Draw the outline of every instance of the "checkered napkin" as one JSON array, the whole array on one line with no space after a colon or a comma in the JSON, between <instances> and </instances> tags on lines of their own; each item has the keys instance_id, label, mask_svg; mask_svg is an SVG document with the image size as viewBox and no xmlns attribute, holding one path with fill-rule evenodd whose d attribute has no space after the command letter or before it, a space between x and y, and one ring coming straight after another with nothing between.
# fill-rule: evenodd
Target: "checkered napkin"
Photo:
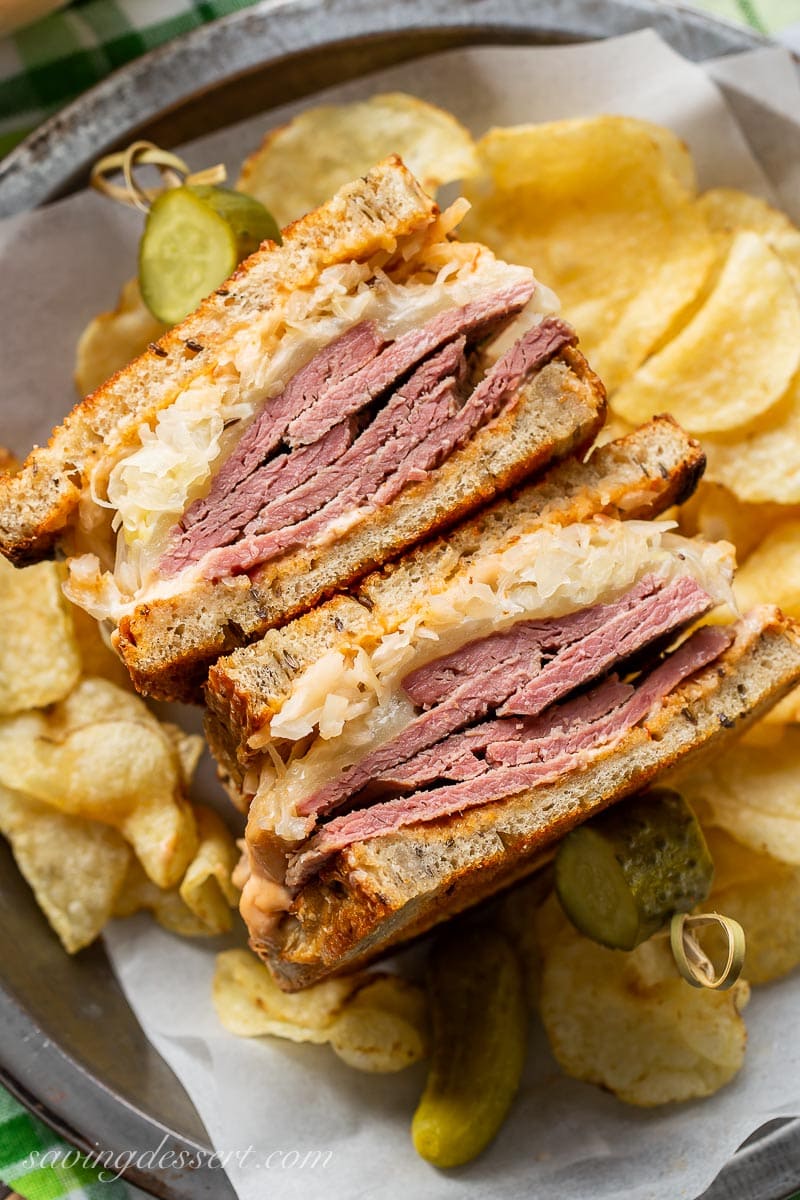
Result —
<instances>
[{"instance_id":1,"label":"checkered napkin","mask_svg":"<svg viewBox=\"0 0 800 1200\"><path fill-rule=\"evenodd\" d=\"M0 40L0 156L47 117L120 66L175 37L212 20L250 6L256 0L76 0L70 6Z\"/></svg>"},{"instance_id":2,"label":"checkered napkin","mask_svg":"<svg viewBox=\"0 0 800 1200\"><path fill-rule=\"evenodd\" d=\"M135 1200L140 1197L144 1200L144 1194L113 1179L100 1180L97 1168L84 1164L80 1155L49 1130L43 1123L31 1115L0 1087L0 1179L12 1190L11 1195L23 1197L27 1200ZM0 1198L9 1194L0 1182Z\"/></svg>"},{"instance_id":3,"label":"checkered napkin","mask_svg":"<svg viewBox=\"0 0 800 1200\"><path fill-rule=\"evenodd\" d=\"M0 156L43 120L118 67L153 48L204 23L251 5L256 0L76 0L67 8L0 40ZM0 1180L25 1200L131 1200L144 1194L118 1181L102 1182L97 1169L75 1160L78 1155L0 1088ZM800 0L696 0L707 11L777 35L800 52ZM47 1166L38 1166L44 1156ZM6 1194L0 1183L0 1197Z\"/></svg>"}]
</instances>

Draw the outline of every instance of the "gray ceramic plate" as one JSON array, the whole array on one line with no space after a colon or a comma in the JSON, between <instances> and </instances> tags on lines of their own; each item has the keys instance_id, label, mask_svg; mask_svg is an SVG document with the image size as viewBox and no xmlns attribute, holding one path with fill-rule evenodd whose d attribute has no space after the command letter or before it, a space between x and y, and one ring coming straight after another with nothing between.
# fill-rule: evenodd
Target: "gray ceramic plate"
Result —
<instances>
[{"instance_id":1,"label":"gray ceramic plate","mask_svg":"<svg viewBox=\"0 0 800 1200\"><path fill-rule=\"evenodd\" d=\"M521 44L579 41L653 26L677 51L695 60L754 48L762 39L688 8L645 0L473 0L292 0L268 0L168 44L118 72L40 128L0 164L0 216L41 204L85 183L89 167L99 154L142 134L169 146L382 66L460 44L488 42ZM207 1134L179 1082L145 1040L98 945L68 960L40 915L4 844L0 844L0 951L4 984L0 988L0 1077L19 1097L76 1145L112 1151L162 1148L194 1153L198 1166L178 1172L131 1170L130 1181L166 1200L226 1200L233 1195L220 1172L201 1165L210 1149ZM705 1199L781 1200L800 1184L800 1127L799 1123L768 1131L726 1168ZM751 106L738 114L743 121L771 119Z\"/></svg>"}]
</instances>

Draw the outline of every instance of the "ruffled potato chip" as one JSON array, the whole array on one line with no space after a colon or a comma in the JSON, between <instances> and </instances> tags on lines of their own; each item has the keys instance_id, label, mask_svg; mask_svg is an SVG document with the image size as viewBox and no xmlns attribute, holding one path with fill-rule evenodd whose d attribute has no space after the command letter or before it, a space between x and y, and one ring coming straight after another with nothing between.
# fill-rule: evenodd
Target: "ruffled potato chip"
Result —
<instances>
[{"instance_id":1,"label":"ruffled potato chip","mask_svg":"<svg viewBox=\"0 0 800 1200\"><path fill-rule=\"evenodd\" d=\"M138 859L132 857L119 892L115 901L112 916L124 919L141 911L150 911L161 926L177 935L186 937L207 936L212 932L186 905L180 896L177 888L161 889L149 879Z\"/></svg>"},{"instance_id":2,"label":"ruffled potato chip","mask_svg":"<svg viewBox=\"0 0 800 1200\"><path fill-rule=\"evenodd\" d=\"M359 984L355 977L345 977L329 980L293 994L284 993L273 980L266 966L247 950L229 950L218 955L212 990L213 1001L221 1023L227 1030L240 1036L250 1037L268 1034L299 1042L307 1041L321 1043L329 1040L330 1032L346 1001Z\"/></svg>"},{"instance_id":3,"label":"ruffled potato chip","mask_svg":"<svg viewBox=\"0 0 800 1200\"><path fill-rule=\"evenodd\" d=\"M541 919L541 908L552 891L553 879L552 871L546 867L537 871L531 878L516 886L500 899L497 906L495 922L514 948L520 960L528 1005L532 1011L538 1011L538 1000L541 976L542 958L540 948L540 931L536 923Z\"/></svg>"},{"instance_id":4,"label":"ruffled potato chip","mask_svg":"<svg viewBox=\"0 0 800 1200\"><path fill-rule=\"evenodd\" d=\"M770 501L789 506L800 505L800 371L790 381L786 392L775 406L755 420L725 436L703 436L703 446L708 458L708 477L724 484L742 500L757 503Z\"/></svg>"},{"instance_id":5,"label":"ruffled potato chip","mask_svg":"<svg viewBox=\"0 0 800 1200\"><path fill-rule=\"evenodd\" d=\"M157 340L169 327L156 319L147 308L142 298L137 278L124 284L114 311L102 313L89 322L78 341L74 373L76 388L81 397L90 394L118 371L146 350L150 342Z\"/></svg>"},{"instance_id":6,"label":"ruffled potato chip","mask_svg":"<svg viewBox=\"0 0 800 1200\"><path fill-rule=\"evenodd\" d=\"M747 942L744 972L751 984L760 985L780 978L800 965L800 867L787 865L768 855L758 853L740 844L719 828L706 829L708 843L715 865L715 881L709 905L738 921L746 931Z\"/></svg>"},{"instance_id":7,"label":"ruffled potato chip","mask_svg":"<svg viewBox=\"0 0 800 1200\"><path fill-rule=\"evenodd\" d=\"M726 540L736 547L737 561L740 566L774 527L787 519L800 518L800 507L769 503L750 503L740 499L726 485L704 478L700 482L694 494L679 510L678 518L681 531L688 536L700 536L709 541ZM704 440L704 449L709 444Z\"/></svg>"},{"instance_id":8,"label":"ruffled potato chip","mask_svg":"<svg viewBox=\"0 0 800 1200\"><path fill-rule=\"evenodd\" d=\"M82 674L86 676L99 677L107 680L119 687L132 692L133 688L127 670L118 656L104 641L98 622L81 608L67 602L80 655Z\"/></svg>"},{"instance_id":9,"label":"ruffled potato chip","mask_svg":"<svg viewBox=\"0 0 800 1200\"><path fill-rule=\"evenodd\" d=\"M231 876L240 856L233 837L220 817L208 806L194 805L194 813L197 827L198 843L197 850L179 886L179 894L186 906L210 932L221 933L231 929L231 909L238 905L240 891L232 884Z\"/></svg>"},{"instance_id":10,"label":"ruffled potato chip","mask_svg":"<svg viewBox=\"0 0 800 1200\"><path fill-rule=\"evenodd\" d=\"M800 866L800 728L793 726L774 726L764 728L762 724L751 737L739 741L707 767L682 777L681 790L689 802L701 812L705 822L721 827L738 841L758 852L768 854L783 863Z\"/></svg>"},{"instance_id":11,"label":"ruffled potato chip","mask_svg":"<svg viewBox=\"0 0 800 1200\"><path fill-rule=\"evenodd\" d=\"M206 806L193 806L197 829L198 841L197 850L178 887L163 890L150 881L137 859L131 864L114 910L114 916L128 916L142 910L150 910L161 925L170 931L183 936L210 936L229 932L232 924L231 909L237 907L239 891L231 881L231 874L238 858L238 852L233 838L219 816Z\"/></svg>"},{"instance_id":12,"label":"ruffled potato chip","mask_svg":"<svg viewBox=\"0 0 800 1200\"><path fill-rule=\"evenodd\" d=\"M800 231L792 223L786 215L759 198L735 189L718 188L709 190L699 197L697 203L712 230L731 236L741 229L752 231L761 235L781 258L792 276L796 286L800 289Z\"/></svg>"},{"instance_id":13,"label":"ruffled potato chip","mask_svg":"<svg viewBox=\"0 0 800 1200\"><path fill-rule=\"evenodd\" d=\"M420 987L389 974L361 974L328 980L293 994L282 993L264 964L248 951L232 950L218 955L212 993L216 1011L223 1026L236 1035L248 1037L271 1035L297 1042L330 1043L339 1057L356 1069L376 1073L395 1072L418 1060L426 1053L427 1017L425 997Z\"/></svg>"},{"instance_id":14,"label":"ruffled potato chip","mask_svg":"<svg viewBox=\"0 0 800 1200\"><path fill-rule=\"evenodd\" d=\"M32 889L37 903L68 953L74 953L94 941L110 917L132 858L131 850L119 833L109 826L62 813L38 800L0 785L0 833L9 840L18 867Z\"/></svg>"},{"instance_id":15,"label":"ruffled potato chip","mask_svg":"<svg viewBox=\"0 0 800 1200\"><path fill-rule=\"evenodd\" d=\"M196 850L197 836L193 812L183 797L180 767L175 749L141 699L101 679L82 680L67 699L45 712L32 712L0 720L0 781L72 815L97 820L117 828L132 846L150 878L160 887L169 887L181 879Z\"/></svg>"},{"instance_id":16,"label":"ruffled potato chip","mask_svg":"<svg viewBox=\"0 0 800 1200\"><path fill-rule=\"evenodd\" d=\"M629 953L609 950L577 934L562 917L543 944L541 1016L555 1056L568 1075L606 1087L627 1103L647 1107L711 1095L731 1080L742 1065L746 1043L746 1030L740 1014L749 997L749 986L741 979L727 992L693 989L679 978L665 938L652 938Z\"/></svg>"},{"instance_id":17,"label":"ruffled potato chip","mask_svg":"<svg viewBox=\"0 0 800 1200\"><path fill-rule=\"evenodd\" d=\"M366 172L389 155L398 154L431 195L443 184L471 176L476 170L474 144L468 131L449 113L415 97L401 93L387 93L344 105L325 105L306 110L284 126L268 133L259 148L245 161L236 187L261 201L282 227L324 202L343 185Z\"/></svg>"},{"instance_id":18,"label":"ruffled potato chip","mask_svg":"<svg viewBox=\"0 0 800 1200\"><path fill-rule=\"evenodd\" d=\"M786 267L762 236L744 230L735 236L720 274L705 301L677 334L613 394L612 407L623 419L638 424L663 411L668 411L692 433L721 433L751 422L778 402L786 392L800 363L800 299Z\"/></svg>"},{"instance_id":19,"label":"ruffled potato chip","mask_svg":"<svg viewBox=\"0 0 800 1200\"><path fill-rule=\"evenodd\" d=\"M424 993L419 987L395 975L382 975L370 979L348 999L330 1034L330 1043L337 1055L350 1066L362 1071L374 1073L388 1073L400 1070L424 1058L427 1051L427 1007Z\"/></svg>"},{"instance_id":20,"label":"ruffled potato chip","mask_svg":"<svg viewBox=\"0 0 800 1200\"><path fill-rule=\"evenodd\" d=\"M5 715L47 705L63 699L76 683L81 670L81 658L72 623L70 608L61 591L63 568L47 561L19 570L4 559L0 559L0 715Z\"/></svg>"},{"instance_id":21,"label":"ruffled potato chip","mask_svg":"<svg viewBox=\"0 0 800 1200\"><path fill-rule=\"evenodd\" d=\"M539 279L558 293L564 316L576 326L584 351L612 394L638 368L680 312L694 300L715 260L715 243L704 218L693 202L694 178L684 145L668 131L646 122L623 117L604 116L491 130L477 145L481 174L464 189L474 208L463 223L463 235L484 241L503 258L531 265Z\"/></svg>"},{"instance_id":22,"label":"ruffled potato chip","mask_svg":"<svg viewBox=\"0 0 800 1200\"><path fill-rule=\"evenodd\" d=\"M786 521L773 529L750 555L737 574L734 589L740 607L745 610L761 603L775 603L789 616L800 618L800 520Z\"/></svg>"}]
</instances>

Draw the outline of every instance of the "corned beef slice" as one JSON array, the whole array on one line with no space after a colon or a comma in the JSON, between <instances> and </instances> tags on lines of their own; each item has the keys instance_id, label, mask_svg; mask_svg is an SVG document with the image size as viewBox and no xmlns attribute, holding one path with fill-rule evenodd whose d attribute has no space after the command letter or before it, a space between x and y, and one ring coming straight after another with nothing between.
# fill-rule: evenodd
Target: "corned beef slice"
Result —
<instances>
[{"instance_id":1,"label":"corned beef slice","mask_svg":"<svg viewBox=\"0 0 800 1200\"><path fill-rule=\"evenodd\" d=\"M290 421L315 402L324 389L340 383L356 373L380 352L385 343L371 322L362 322L318 352L287 384L281 393L267 404L245 432L217 474L207 495L190 505L176 529L172 547L164 557L161 567L166 574L177 573L214 546L225 545L239 535L243 527L262 507L272 480L259 472L266 460L280 445ZM304 474L295 476L304 481L314 468L307 459ZM286 454L276 461L293 460L294 456Z\"/></svg>"},{"instance_id":2,"label":"corned beef slice","mask_svg":"<svg viewBox=\"0 0 800 1200\"><path fill-rule=\"evenodd\" d=\"M579 727L589 729L592 723L621 705L633 695L633 685L622 682L614 675L592 690L560 705L534 719L508 718L486 721L468 730L455 734L376 779L376 783L398 790L416 788L439 779L460 780L474 777L487 769L487 762L502 761L495 757L499 747L542 747L553 734Z\"/></svg>"},{"instance_id":3,"label":"corned beef slice","mask_svg":"<svg viewBox=\"0 0 800 1200\"><path fill-rule=\"evenodd\" d=\"M532 296L532 283L526 281L439 314L419 330L412 330L386 346L372 323L365 321L317 353L264 408L244 434L214 480L207 496L192 503L178 525L159 567L166 576L174 575L218 548L223 548L244 537L247 543L239 557L226 555L209 563L209 576L246 569L284 551L291 542L287 530L322 508L337 493L326 486L316 492L316 477L348 450L358 428L348 422L336 435L332 432L393 387L432 354L461 337L471 345L517 313ZM487 379L465 405L462 395L453 395L453 403L439 412L433 425L416 418L417 438L395 446L394 472L398 478L380 476L370 492L365 485L361 499L386 504L410 481L421 479L494 412L499 401L505 401L515 368L523 367L518 383L531 369L524 346L506 366L507 379L497 376L490 388ZM575 341L574 333L558 321L544 322L538 341L538 365L564 345ZM312 504L283 505L282 501L308 484L304 497ZM421 452L416 449L439 426L443 431ZM349 462L359 465L370 452L364 451ZM276 535L263 544L252 539L263 534ZM292 535L301 541L310 534L304 528ZM289 450L269 461L282 444Z\"/></svg>"},{"instance_id":4,"label":"corned beef slice","mask_svg":"<svg viewBox=\"0 0 800 1200\"><path fill-rule=\"evenodd\" d=\"M464 365L464 338L458 338L422 363L342 457L291 491L267 503L246 527L241 542L210 556L204 565L204 574L209 577L251 569L293 546L306 543L337 518L359 507L394 470L398 459L436 424L444 421L459 401L459 381ZM306 448L302 448L291 455L302 455Z\"/></svg>"},{"instance_id":5,"label":"corned beef slice","mask_svg":"<svg viewBox=\"0 0 800 1200\"><path fill-rule=\"evenodd\" d=\"M427 472L444 462L453 451L461 447L484 422L512 403L519 387L549 358L565 346L576 342L578 337L558 321L548 320L527 333L506 353L478 386L460 410L432 431L404 458L400 460L394 472L373 497L375 504L389 504L408 482L425 478Z\"/></svg>"},{"instance_id":6,"label":"corned beef slice","mask_svg":"<svg viewBox=\"0 0 800 1200\"><path fill-rule=\"evenodd\" d=\"M359 433L356 418L349 418L332 429L317 442L298 451L278 455L256 470L228 495L220 497L206 519L192 527L162 562L162 570L168 563L171 570L181 570L211 550L225 546L237 540L245 527L263 507L265 495L290 493L339 460L352 445Z\"/></svg>"},{"instance_id":7,"label":"corned beef slice","mask_svg":"<svg viewBox=\"0 0 800 1200\"><path fill-rule=\"evenodd\" d=\"M464 403L461 393L462 368L454 361L449 378L442 373L451 359L460 359L464 344L463 337L447 343L438 353L421 364L339 462L282 499L270 502L246 528L243 540L208 556L203 566L204 577L212 578L252 569L291 548L309 543L340 519L367 503L386 503L397 494L405 483L442 461L510 400L524 380L564 346L575 341L573 330L557 321L548 320L528 331L495 365Z\"/></svg>"},{"instance_id":8,"label":"corned beef slice","mask_svg":"<svg viewBox=\"0 0 800 1200\"><path fill-rule=\"evenodd\" d=\"M414 703L434 705L393 738L303 800L297 808L301 816L324 815L377 779L451 734L487 716L492 709L511 714L518 710L513 698L520 695L519 709L531 717L670 631L678 630L707 611L711 602L706 592L689 576L667 583L652 575L644 578L619 600L549 621L520 622L509 631L481 639L410 674L402 685ZM537 688L535 694L528 691L531 679Z\"/></svg>"},{"instance_id":9,"label":"corned beef slice","mask_svg":"<svg viewBox=\"0 0 800 1200\"><path fill-rule=\"evenodd\" d=\"M419 330L411 330L386 347L380 355L352 377L326 390L289 424L287 441L293 446L307 444L316 440L343 417L363 408L427 356L455 337L465 335L472 342L483 337L524 307L533 295L534 285L528 280L514 286L480 298L466 305L440 313Z\"/></svg>"},{"instance_id":10,"label":"corned beef slice","mask_svg":"<svg viewBox=\"0 0 800 1200\"><path fill-rule=\"evenodd\" d=\"M483 773L464 781L400 797L337 817L324 826L291 861L286 880L289 886L300 886L320 869L326 860L351 843L392 833L408 825L448 816L553 781L581 766L595 749L608 748L655 709L677 685L719 656L733 640L730 631L720 627L707 627L694 634L639 683L622 703L619 681L611 678L589 695L554 709L549 715L550 733L545 733L541 724L536 734L525 722L502 724L518 726L519 740L497 744L502 755L508 745L518 745L522 751L516 764L495 766L491 764L493 743L488 743ZM580 712L581 703L587 706L582 718Z\"/></svg>"}]
</instances>

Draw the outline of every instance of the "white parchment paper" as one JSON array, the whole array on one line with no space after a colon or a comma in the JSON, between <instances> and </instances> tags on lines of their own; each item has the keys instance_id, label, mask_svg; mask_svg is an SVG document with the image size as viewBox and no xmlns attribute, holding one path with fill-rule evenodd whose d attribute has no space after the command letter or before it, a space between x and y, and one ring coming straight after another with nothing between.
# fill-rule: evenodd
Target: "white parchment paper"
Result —
<instances>
[{"instance_id":1,"label":"white parchment paper","mask_svg":"<svg viewBox=\"0 0 800 1200\"><path fill-rule=\"evenodd\" d=\"M229 1157L228 1173L242 1200L400 1197L441 1200L462 1196L555 1200L612 1197L627 1200L689 1200L703 1191L739 1144L770 1117L800 1115L799 977L756 991L747 1016L750 1039L745 1067L735 1082L709 1101L658 1110L634 1110L596 1089L565 1078L554 1063L542 1031L536 1026L521 1096L495 1143L476 1163L455 1172L440 1175L415 1156L407 1132L424 1073L419 1067L392 1077L371 1077L346 1068L327 1048L234 1038L219 1027L209 997L216 945L181 941L142 917L112 925L105 942L121 984L149 1039L181 1078L219 1151ZM799 220L800 90L790 57L781 50L759 51L701 69L684 61L648 31L597 44L554 48L470 48L420 60L323 93L325 98L355 98L379 90L404 89L449 107L478 135L491 125L543 120L613 111L667 124L688 141L698 165L701 186L733 185L781 202ZM141 218L93 195L83 194L0 224L3 427L0 440L21 451L44 437L72 403L71 372L76 339L91 314L113 305L120 284L133 274ZM195 167L224 159L234 173L264 132L302 107L293 105L193 143L185 153ZM204 800L222 803L208 763L197 787ZM297 1166L309 1151L321 1151L317 1166Z\"/></svg>"}]
</instances>

